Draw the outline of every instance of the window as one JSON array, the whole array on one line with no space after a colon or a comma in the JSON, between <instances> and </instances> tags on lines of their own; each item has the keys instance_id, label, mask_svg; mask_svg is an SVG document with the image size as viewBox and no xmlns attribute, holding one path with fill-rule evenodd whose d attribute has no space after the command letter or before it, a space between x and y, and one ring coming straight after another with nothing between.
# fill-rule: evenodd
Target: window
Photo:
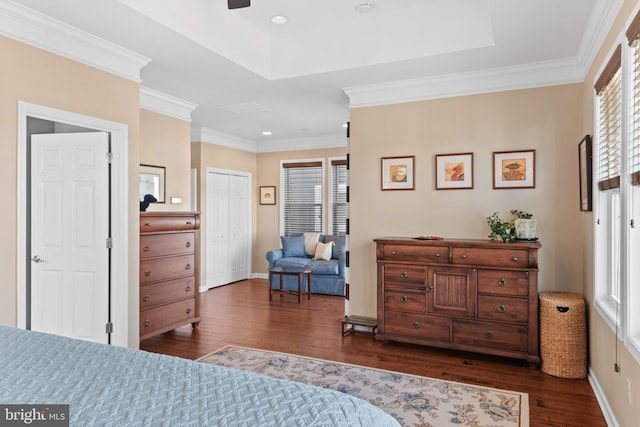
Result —
<instances>
[{"instance_id":1,"label":"window","mask_svg":"<svg viewBox=\"0 0 640 427\"><path fill-rule=\"evenodd\" d=\"M281 235L287 235L298 234L306 232L323 232L323 202L324 198L323 179L323 160L312 160L286 163L282 162L281 179L282 196L281 209Z\"/></svg>"},{"instance_id":2,"label":"window","mask_svg":"<svg viewBox=\"0 0 640 427\"><path fill-rule=\"evenodd\" d=\"M347 229L347 194L348 176L347 163L346 159L331 159L330 192L330 199L329 203L330 207L330 229L328 233L338 235L346 235Z\"/></svg>"}]
</instances>

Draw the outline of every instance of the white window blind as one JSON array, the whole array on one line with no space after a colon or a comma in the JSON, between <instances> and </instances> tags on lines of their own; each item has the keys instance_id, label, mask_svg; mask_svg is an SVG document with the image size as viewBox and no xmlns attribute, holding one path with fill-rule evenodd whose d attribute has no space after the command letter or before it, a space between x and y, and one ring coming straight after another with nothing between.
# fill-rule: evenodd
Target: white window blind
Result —
<instances>
[{"instance_id":1,"label":"white window blind","mask_svg":"<svg viewBox=\"0 0 640 427\"><path fill-rule=\"evenodd\" d=\"M633 96L631 110L630 124L631 136L628 149L629 167L629 172L632 185L640 186L640 39L637 33L631 43L633 55Z\"/></svg>"},{"instance_id":2,"label":"white window blind","mask_svg":"<svg viewBox=\"0 0 640 427\"><path fill-rule=\"evenodd\" d=\"M283 163L283 217L284 235L292 235L307 232L322 232L323 204L323 174L321 162L301 162L297 163Z\"/></svg>"},{"instance_id":3,"label":"white window blind","mask_svg":"<svg viewBox=\"0 0 640 427\"><path fill-rule=\"evenodd\" d=\"M597 177L600 191L620 187L622 124L621 126L622 104L621 69L621 47L619 46L614 55L596 84L596 90L599 99L598 170Z\"/></svg>"},{"instance_id":4,"label":"white window blind","mask_svg":"<svg viewBox=\"0 0 640 427\"><path fill-rule=\"evenodd\" d=\"M332 215L331 222L331 234L345 235L347 230L347 181L348 177L347 173L347 164L346 160L331 160L332 185L331 192L331 211Z\"/></svg>"}]
</instances>

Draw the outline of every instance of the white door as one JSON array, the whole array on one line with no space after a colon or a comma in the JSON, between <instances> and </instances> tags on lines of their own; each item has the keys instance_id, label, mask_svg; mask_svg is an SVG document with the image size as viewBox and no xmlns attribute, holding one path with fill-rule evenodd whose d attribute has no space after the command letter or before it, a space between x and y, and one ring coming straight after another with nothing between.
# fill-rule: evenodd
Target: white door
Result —
<instances>
[{"instance_id":1,"label":"white door","mask_svg":"<svg viewBox=\"0 0 640 427\"><path fill-rule=\"evenodd\" d=\"M44 332L104 343L109 342L105 327L108 321L109 299L108 259L107 239L109 235L109 221L108 132L32 135L31 151L31 329Z\"/></svg>"},{"instance_id":2,"label":"white door","mask_svg":"<svg viewBox=\"0 0 640 427\"><path fill-rule=\"evenodd\" d=\"M206 287L210 288L249 278L250 260L250 217L251 213L250 194L250 180L248 176L214 172L208 172L206 184L206 234L207 248Z\"/></svg>"}]
</instances>

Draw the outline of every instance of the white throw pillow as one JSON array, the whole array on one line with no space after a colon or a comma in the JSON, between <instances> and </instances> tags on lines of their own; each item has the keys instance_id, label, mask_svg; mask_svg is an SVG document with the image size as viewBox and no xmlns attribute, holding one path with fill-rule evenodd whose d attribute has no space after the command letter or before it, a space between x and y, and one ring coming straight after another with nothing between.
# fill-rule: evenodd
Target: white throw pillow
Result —
<instances>
[{"instance_id":1,"label":"white throw pillow","mask_svg":"<svg viewBox=\"0 0 640 427\"><path fill-rule=\"evenodd\" d=\"M326 243L317 243L314 257L313 260L330 260L332 256L332 248L335 244L334 240Z\"/></svg>"}]
</instances>

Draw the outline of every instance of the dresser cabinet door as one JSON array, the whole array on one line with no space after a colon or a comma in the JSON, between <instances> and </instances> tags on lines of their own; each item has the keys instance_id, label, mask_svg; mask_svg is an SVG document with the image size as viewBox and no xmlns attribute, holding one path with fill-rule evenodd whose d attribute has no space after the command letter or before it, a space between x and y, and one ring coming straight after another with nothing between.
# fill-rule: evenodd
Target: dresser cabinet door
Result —
<instances>
[{"instance_id":1,"label":"dresser cabinet door","mask_svg":"<svg viewBox=\"0 0 640 427\"><path fill-rule=\"evenodd\" d=\"M475 299L477 278L475 269L467 268L439 267L429 267L429 277L427 285L427 304L429 312L443 315L473 317L476 312L476 303Z\"/></svg>"}]
</instances>

